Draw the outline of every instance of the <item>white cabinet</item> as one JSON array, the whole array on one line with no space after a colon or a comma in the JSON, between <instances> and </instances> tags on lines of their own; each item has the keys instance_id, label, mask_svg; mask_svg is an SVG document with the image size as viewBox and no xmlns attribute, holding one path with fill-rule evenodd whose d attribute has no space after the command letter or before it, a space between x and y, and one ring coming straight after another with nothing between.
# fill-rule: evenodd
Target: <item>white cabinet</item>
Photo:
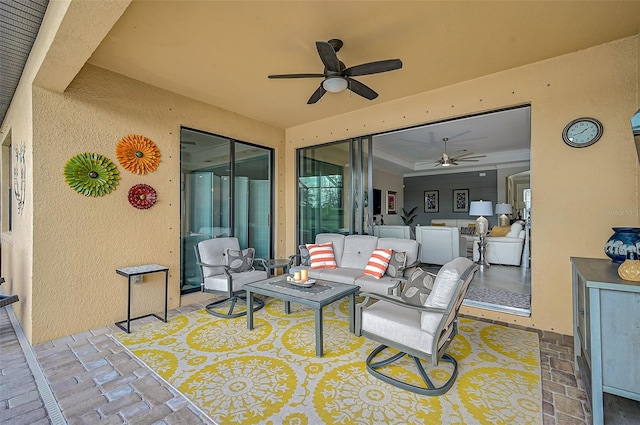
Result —
<instances>
[{"instance_id":1,"label":"white cabinet","mask_svg":"<svg viewBox=\"0 0 640 425\"><path fill-rule=\"evenodd\" d=\"M604 392L640 401L640 362L637 358L640 354L640 282L633 282L620 279L617 273L618 265L607 259L571 258L572 267L574 338L574 357L576 368L579 368L586 385L592 408L594 425L604 424L603 397Z\"/></svg>"}]
</instances>

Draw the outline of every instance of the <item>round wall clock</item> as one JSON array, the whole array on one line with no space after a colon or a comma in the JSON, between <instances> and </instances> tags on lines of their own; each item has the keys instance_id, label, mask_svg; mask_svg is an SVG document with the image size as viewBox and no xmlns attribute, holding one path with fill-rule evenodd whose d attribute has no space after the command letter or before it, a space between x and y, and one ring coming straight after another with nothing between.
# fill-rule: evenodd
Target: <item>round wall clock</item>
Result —
<instances>
[{"instance_id":1,"label":"round wall clock","mask_svg":"<svg viewBox=\"0 0 640 425\"><path fill-rule=\"evenodd\" d=\"M562 135L564 142L569 146L578 148L590 146L599 140L603 133L603 124L598 120L593 118L583 117L571 121L564 128Z\"/></svg>"}]
</instances>

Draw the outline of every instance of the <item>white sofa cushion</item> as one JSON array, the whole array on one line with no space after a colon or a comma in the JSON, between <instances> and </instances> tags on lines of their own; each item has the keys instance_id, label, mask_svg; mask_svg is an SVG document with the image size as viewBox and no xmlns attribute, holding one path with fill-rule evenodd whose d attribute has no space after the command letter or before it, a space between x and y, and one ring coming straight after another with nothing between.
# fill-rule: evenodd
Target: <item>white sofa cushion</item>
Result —
<instances>
[{"instance_id":1,"label":"white sofa cushion","mask_svg":"<svg viewBox=\"0 0 640 425\"><path fill-rule=\"evenodd\" d=\"M356 269L341 267L340 268L330 269L313 269L309 270L309 277L313 279L318 279L349 284L355 284L355 282L359 277L363 276L363 269ZM372 276L371 278L375 280Z\"/></svg>"},{"instance_id":2,"label":"white sofa cushion","mask_svg":"<svg viewBox=\"0 0 640 425\"><path fill-rule=\"evenodd\" d=\"M374 236L364 235L349 235L344 238L344 246L339 266L342 267L358 269L364 270L372 254L377 246L378 238Z\"/></svg>"},{"instance_id":3,"label":"white sofa cushion","mask_svg":"<svg viewBox=\"0 0 640 425\"><path fill-rule=\"evenodd\" d=\"M516 222L511 225L511 230L504 236L507 237L519 237L520 234L524 227L521 223L517 222Z\"/></svg>"}]
</instances>

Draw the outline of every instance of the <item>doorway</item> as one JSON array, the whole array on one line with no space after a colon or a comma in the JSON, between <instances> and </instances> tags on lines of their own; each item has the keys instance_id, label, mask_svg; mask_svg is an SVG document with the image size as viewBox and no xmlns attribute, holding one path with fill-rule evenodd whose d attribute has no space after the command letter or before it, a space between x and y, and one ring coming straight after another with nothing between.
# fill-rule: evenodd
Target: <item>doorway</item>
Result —
<instances>
[{"instance_id":1,"label":"doorway","mask_svg":"<svg viewBox=\"0 0 640 425\"><path fill-rule=\"evenodd\" d=\"M221 237L237 237L241 249L253 247L257 258L271 258L273 249L273 231L272 227L273 205L273 150L244 142L192 129L181 128L181 294L199 291L201 283L200 269L196 263L195 246L202 240Z\"/></svg>"}]
</instances>

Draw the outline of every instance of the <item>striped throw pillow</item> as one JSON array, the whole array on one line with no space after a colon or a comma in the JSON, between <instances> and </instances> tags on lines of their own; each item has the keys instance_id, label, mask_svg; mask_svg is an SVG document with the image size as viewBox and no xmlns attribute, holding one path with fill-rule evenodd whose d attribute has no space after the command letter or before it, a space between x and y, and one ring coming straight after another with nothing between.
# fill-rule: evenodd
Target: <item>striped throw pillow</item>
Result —
<instances>
[{"instance_id":1,"label":"striped throw pillow","mask_svg":"<svg viewBox=\"0 0 640 425\"><path fill-rule=\"evenodd\" d=\"M377 248L372 254L365 268L364 273L372 276L379 279L384 275L387 268L389 264L392 254L392 249L383 249Z\"/></svg>"},{"instance_id":2,"label":"striped throw pillow","mask_svg":"<svg viewBox=\"0 0 640 425\"><path fill-rule=\"evenodd\" d=\"M335 268L337 267L333 250L332 242L329 242L321 244L308 244L307 247L309 251L310 259L310 266L312 269L331 268Z\"/></svg>"}]
</instances>

